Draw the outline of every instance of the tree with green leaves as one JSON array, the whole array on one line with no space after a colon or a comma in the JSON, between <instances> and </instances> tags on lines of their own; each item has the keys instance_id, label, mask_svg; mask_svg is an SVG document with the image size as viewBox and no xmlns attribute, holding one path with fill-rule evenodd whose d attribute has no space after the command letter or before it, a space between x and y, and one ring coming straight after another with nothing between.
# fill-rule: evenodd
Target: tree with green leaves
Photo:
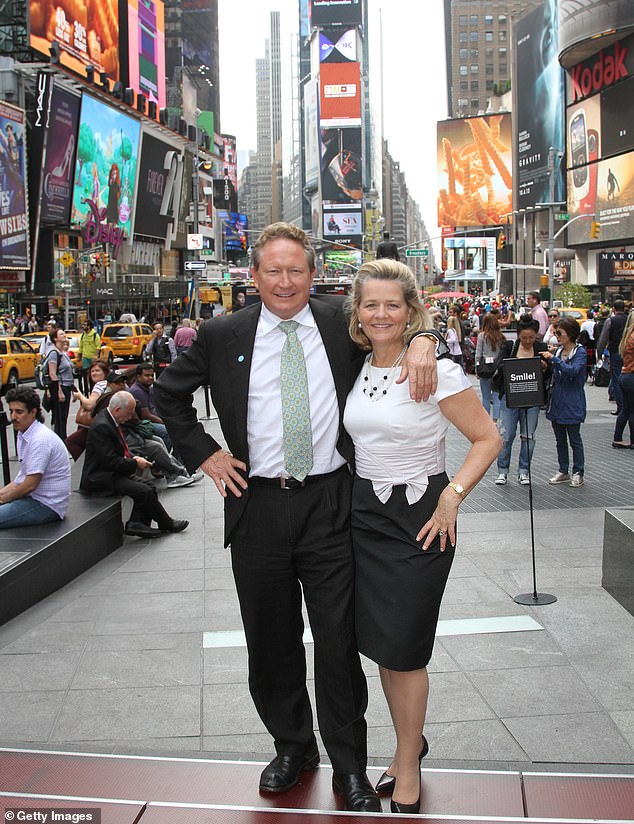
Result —
<instances>
[{"instance_id":1,"label":"tree with green leaves","mask_svg":"<svg viewBox=\"0 0 634 824\"><path fill-rule=\"evenodd\" d=\"M589 308L592 304L592 298L591 291L586 287L580 284L568 282L555 287L555 299L561 300L564 307L572 306L582 308Z\"/></svg>"}]
</instances>

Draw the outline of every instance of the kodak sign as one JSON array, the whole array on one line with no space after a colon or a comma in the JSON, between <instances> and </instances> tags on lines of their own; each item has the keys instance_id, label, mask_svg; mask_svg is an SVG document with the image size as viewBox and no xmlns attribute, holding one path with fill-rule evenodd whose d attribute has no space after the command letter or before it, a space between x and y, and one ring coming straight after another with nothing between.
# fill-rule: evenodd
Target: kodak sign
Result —
<instances>
[{"instance_id":1,"label":"kodak sign","mask_svg":"<svg viewBox=\"0 0 634 824\"><path fill-rule=\"evenodd\" d=\"M572 68L570 75L572 92L572 103L576 102L596 93L609 86L630 76L626 62L629 50L623 43L617 42L612 50L608 52L601 50L593 62L587 61Z\"/></svg>"}]
</instances>

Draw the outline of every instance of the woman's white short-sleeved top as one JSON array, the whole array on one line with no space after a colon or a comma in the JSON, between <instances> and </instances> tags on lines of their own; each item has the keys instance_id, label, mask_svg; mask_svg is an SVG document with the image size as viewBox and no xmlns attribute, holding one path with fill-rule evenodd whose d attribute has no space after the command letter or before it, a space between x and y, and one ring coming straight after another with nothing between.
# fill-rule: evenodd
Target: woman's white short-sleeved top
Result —
<instances>
[{"instance_id":1,"label":"woman's white short-sleeved top","mask_svg":"<svg viewBox=\"0 0 634 824\"><path fill-rule=\"evenodd\" d=\"M471 384L460 366L447 358L438 361L438 385L436 393L425 402L417 403L410 398L408 380L401 384L387 382L387 391L377 402L362 390L369 383L382 389L385 384L384 376L391 374L389 369L370 366L371 352L348 397L344 415L344 426L354 441L356 470L359 476L372 481L375 494L384 503L388 500L395 485L405 485L408 503L413 504L423 496L428 484L428 476L442 473L445 468L445 437L449 424L438 405L441 400L470 388ZM395 367L395 378L400 372L400 367Z\"/></svg>"}]
</instances>

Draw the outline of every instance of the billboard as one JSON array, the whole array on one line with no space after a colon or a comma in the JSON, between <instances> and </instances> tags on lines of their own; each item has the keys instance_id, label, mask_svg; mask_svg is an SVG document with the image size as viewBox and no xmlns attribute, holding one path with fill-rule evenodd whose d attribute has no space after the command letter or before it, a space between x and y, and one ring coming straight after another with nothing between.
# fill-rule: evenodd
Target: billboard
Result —
<instances>
[{"instance_id":1,"label":"billboard","mask_svg":"<svg viewBox=\"0 0 634 824\"><path fill-rule=\"evenodd\" d=\"M325 207L342 204L358 204L363 199L361 144L361 127L353 128L321 129L321 196Z\"/></svg>"},{"instance_id":2,"label":"billboard","mask_svg":"<svg viewBox=\"0 0 634 824\"><path fill-rule=\"evenodd\" d=\"M352 62L357 60L357 38L356 29L349 29L342 32L340 28L334 30L320 31L319 36L319 57L320 63L331 63Z\"/></svg>"},{"instance_id":3,"label":"billboard","mask_svg":"<svg viewBox=\"0 0 634 824\"><path fill-rule=\"evenodd\" d=\"M512 212L512 177L511 173L512 153L512 130L510 113L469 118L440 121L437 126L438 216L438 225L442 227L500 225L505 215Z\"/></svg>"},{"instance_id":4,"label":"billboard","mask_svg":"<svg viewBox=\"0 0 634 824\"><path fill-rule=\"evenodd\" d=\"M589 244L591 221L595 220L600 223L600 237L593 242L605 245L611 241L620 241L634 237L634 151L596 162L580 168L571 169L568 173L568 211L571 218L581 215L588 215L587 219L578 221L567 228L568 245Z\"/></svg>"},{"instance_id":5,"label":"billboard","mask_svg":"<svg viewBox=\"0 0 634 824\"><path fill-rule=\"evenodd\" d=\"M171 152L178 151L175 147L145 132L142 137L139 166L138 187L136 201L134 228L134 233L152 237L165 239L172 220L166 215L160 213L166 189L169 171L166 167L166 159ZM180 201L180 191L175 191L171 194L176 201Z\"/></svg>"},{"instance_id":6,"label":"billboard","mask_svg":"<svg viewBox=\"0 0 634 824\"><path fill-rule=\"evenodd\" d=\"M248 222L246 214L219 210L218 217L222 224L223 240L225 250L230 251L246 251L247 243L247 234Z\"/></svg>"},{"instance_id":7,"label":"billboard","mask_svg":"<svg viewBox=\"0 0 634 824\"><path fill-rule=\"evenodd\" d=\"M304 85L304 124L305 146L305 181L306 185L316 184L319 178L319 164L320 160L319 147L319 115L318 92L318 80L314 77Z\"/></svg>"},{"instance_id":8,"label":"billboard","mask_svg":"<svg viewBox=\"0 0 634 824\"><path fill-rule=\"evenodd\" d=\"M342 236L362 236L362 214L360 210L356 211L338 211L323 212L323 235L335 240Z\"/></svg>"},{"instance_id":9,"label":"billboard","mask_svg":"<svg viewBox=\"0 0 634 824\"><path fill-rule=\"evenodd\" d=\"M323 252L324 264L325 269L327 264L327 275L335 274L333 273L348 275L352 277L361 266L363 252L359 249L355 249L351 248L347 249L328 250Z\"/></svg>"},{"instance_id":10,"label":"billboard","mask_svg":"<svg viewBox=\"0 0 634 824\"><path fill-rule=\"evenodd\" d=\"M128 56L129 86L146 96L148 100L156 102L158 108L164 108L166 104L165 28L164 19L164 4L162 0L128 0Z\"/></svg>"},{"instance_id":11,"label":"billboard","mask_svg":"<svg viewBox=\"0 0 634 824\"><path fill-rule=\"evenodd\" d=\"M310 1L311 11L311 26L318 27L334 25L361 25L363 22L363 4L362 0L312 0Z\"/></svg>"},{"instance_id":12,"label":"billboard","mask_svg":"<svg viewBox=\"0 0 634 824\"><path fill-rule=\"evenodd\" d=\"M90 244L97 242L108 242L114 245L113 253L115 257L123 238L131 233L131 218L137 167L140 127L138 120L87 95L83 95L82 101L72 203L71 223L83 226L86 241Z\"/></svg>"},{"instance_id":13,"label":"billboard","mask_svg":"<svg viewBox=\"0 0 634 824\"><path fill-rule=\"evenodd\" d=\"M98 74L104 70L113 81L120 80L119 53L119 19L118 0L101 0L97 3L86 0L58 0L54 3L47 0L39 0L30 4L30 47L49 57L51 43L56 42L59 48L59 64L85 77L85 66L92 65Z\"/></svg>"},{"instance_id":14,"label":"billboard","mask_svg":"<svg viewBox=\"0 0 634 824\"><path fill-rule=\"evenodd\" d=\"M361 125L361 88L360 65L357 61L352 63L320 64L320 118L322 127L331 127Z\"/></svg>"},{"instance_id":15,"label":"billboard","mask_svg":"<svg viewBox=\"0 0 634 824\"><path fill-rule=\"evenodd\" d=\"M524 208L550 200L550 175L548 165L549 146L564 152L564 72L558 61L557 14L557 0L544 0L543 5L521 18L515 26L517 69L516 73L518 141L516 154L518 206ZM564 198L564 180L561 163L556 162L554 201L562 202Z\"/></svg>"},{"instance_id":16,"label":"billboard","mask_svg":"<svg viewBox=\"0 0 634 824\"><path fill-rule=\"evenodd\" d=\"M597 256L596 270L598 274L598 283L601 285L621 285L630 284L634 285L634 252L601 252Z\"/></svg>"},{"instance_id":17,"label":"billboard","mask_svg":"<svg viewBox=\"0 0 634 824\"><path fill-rule=\"evenodd\" d=\"M0 269L28 269L30 265L29 260L29 246L26 183L26 120L24 110L4 102L0 102Z\"/></svg>"},{"instance_id":18,"label":"billboard","mask_svg":"<svg viewBox=\"0 0 634 824\"><path fill-rule=\"evenodd\" d=\"M69 220L75 163L76 144L81 98L55 85L53 88L50 107L40 215L41 223L52 224L68 224Z\"/></svg>"}]
</instances>

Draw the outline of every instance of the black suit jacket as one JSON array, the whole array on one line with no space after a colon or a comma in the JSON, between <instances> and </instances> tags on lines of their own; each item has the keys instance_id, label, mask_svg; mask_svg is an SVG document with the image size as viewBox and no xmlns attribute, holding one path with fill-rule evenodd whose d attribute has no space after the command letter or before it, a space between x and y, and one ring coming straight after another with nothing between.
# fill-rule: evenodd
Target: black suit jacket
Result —
<instances>
[{"instance_id":1,"label":"black suit jacket","mask_svg":"<svg viewBox=\"0 0 634 824\"><path fill-rule=\"evenodd\" d=\"M107 410L103 410L96 416L93 424L88 431L84 463L80 483L80 487L83 491L91 493L98 493L106 495L114 493L114 476L121 476L128 477L136 471L137 465L134 459L125 457L124 447L115 423Z\"/></svg>"},{"instance_id":2,"label":"black suit jacket","mask_svg":"<svg viewBox=\"0 0 634 824\"><path fill-rule=\"evenodd\" d=\"M245 462L249 471L249 458L247 434L247 412L250 371L257 326L261 309L261 303L246 308L235 314L216 318L203 324L193 345L167 368L154 384L154 394L158 412L166 425L175 448L189 470L193 471L211 454L221 448L221 444L204 431L193 407L193 392L202 385L210 385L212 399L229 451L237 458ZM324 344L336 388L339 411L337 450L351 464L354 454L352 442L343 427L343 414L346 399L362 364L363 354L350 339L341 300L330 296L310 298L310 307ZM237 498L229 492L225 501L225 543L229 542L231 534L245 508L249 492Z\"/></svg>"}]
</instances>

